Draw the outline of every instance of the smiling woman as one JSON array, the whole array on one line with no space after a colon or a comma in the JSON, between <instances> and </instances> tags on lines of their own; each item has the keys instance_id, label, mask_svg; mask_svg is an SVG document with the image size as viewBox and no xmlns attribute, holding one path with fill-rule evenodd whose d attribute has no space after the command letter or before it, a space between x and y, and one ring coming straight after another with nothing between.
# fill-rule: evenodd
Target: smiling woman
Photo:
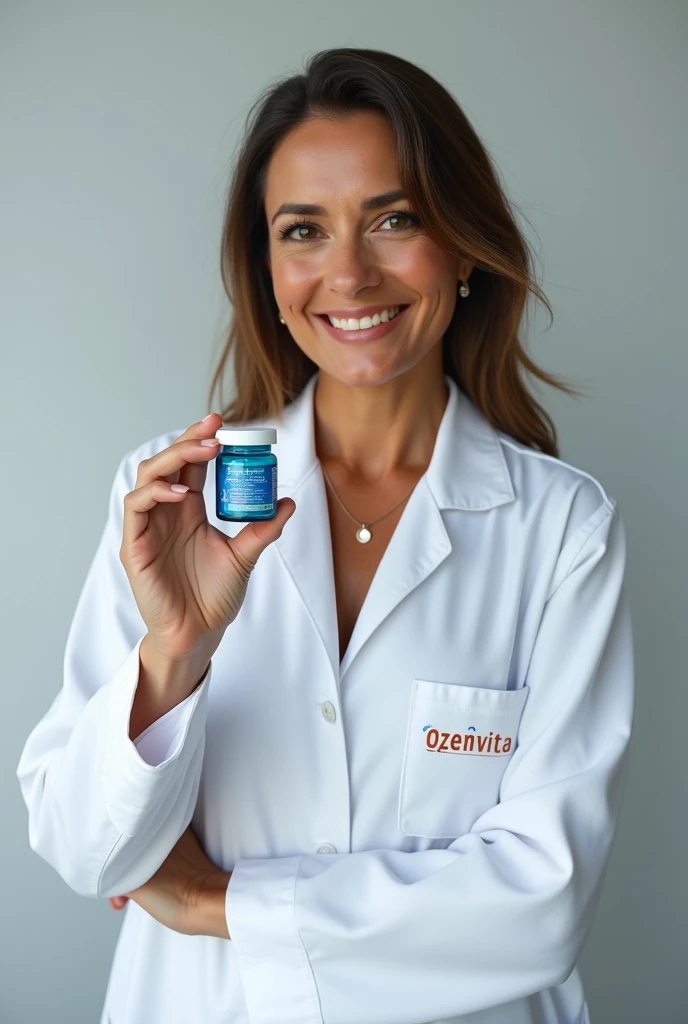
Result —
<instances>
[{"instance_id":1,"label":"smiling woman","mask_svg":"<svg viewBox=\"0 0 688 1024\"><path fill-rule=\"evenodd\" d=\"M236 395L221 411L225 423L276 430L277 516L244 525L217 518L212 472L222 420L215 411L187 428L159 434L123 456L113 484L108 520L69 630L62 692L28 739L17 771L29 810L31 843L77 892L126 905L101 1024L418 1024L587 1024L589 1018L577 961L594 916L617 822L633 707L632 635L624 582L626 539L616 503L590 475L559 460L553 423L528 392L522 373L570 391L529 361L518 335L527 298L547 302L532 278L531 257L487 153L454 98L425 71L387 52L346 48L324 51L261 97L249 120L230 190L222 239L222 271L234 315L210 394L232 362Z\"/></svg>"}]
</instances>

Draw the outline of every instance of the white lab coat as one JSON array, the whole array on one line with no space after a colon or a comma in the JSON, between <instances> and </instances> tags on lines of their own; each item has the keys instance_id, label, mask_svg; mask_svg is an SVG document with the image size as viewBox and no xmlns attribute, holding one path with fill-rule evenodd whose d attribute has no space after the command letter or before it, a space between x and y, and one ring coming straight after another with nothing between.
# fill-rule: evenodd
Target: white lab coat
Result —
<instances>
[{"instance_id":1,"label":"white lab coat","mask_svg":"<svg viewBox=\"0 0 688 1024\"><path fill-rule=\"evenodd\" d=\"M590 1020L576 964L596 910L621 803L634 701L632 630L625 584L626 539L616 502L591 475L496 432L448 376L449 397L430 465L412 493L373 580L340 665L326 492L312 437L315 374L297 400L276 420L279 494L292 496L298 505L279 540L266 549L253 572L243 607L223 638L200 688L131 743L127 722L137 681L139 643L146 631L119 558L123 495L134 487L138 463L171 443L181 430L157 436L124 456L114 478L107 522L67 634L62 689L25 744L17 772L29 814L29 843L77 893L101 898L124 893L149 880L190 822L213 863L233 872L225 900L230 941L169 931L129 900L114 958L101 1024L582 1024ZM215 519L213 462L204 487L209 521L230 536L244 527Z\"/></svg>"}]
</instances>

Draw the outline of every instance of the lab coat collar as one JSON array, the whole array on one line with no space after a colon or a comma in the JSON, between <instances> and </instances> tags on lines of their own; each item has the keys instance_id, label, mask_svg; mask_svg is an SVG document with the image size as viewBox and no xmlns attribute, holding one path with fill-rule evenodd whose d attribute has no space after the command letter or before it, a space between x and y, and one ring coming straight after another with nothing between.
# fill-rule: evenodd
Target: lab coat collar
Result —
<instances>
[{"instance_id":1,"label":"lab coat collar","mask_svg":"<svg viewBox=\"0 0 688 1024\"><path fill-rule=\"evenodd\" d=\"M449 395L428 468L411 495L375 573L341 662L340 658L332 550L326 488L315 446L313 397L318 375L317 370L300 394L273 423L277 428L277 442L273 449L278 461L278 497L289 495L295 499L298 508L275 543L276 550L286 568L322 642L337 683L341 679L367 640L406 595L418 586L452 552L452 543L442 517L442 509L483 511L514 500L514 490L497 433L449 375L445 375Z\"/></svg>"},{"instance_id":2,"label":"lab coat collar","mask_svg":"<svg viewBox=\"0 0 688 1024\"><path fill-rule=\"evenodd\" d=\"M425 477L438 507L473 511L489 509L514 500L514 490L497 432L451 377L444 374L449 393L448 400L437 434L434 450ZM281 419L276 420L277 442L273 449L278 461L280 486L292 493L298 489L307 475L319 466L315 445L313 399L319 373L315 371L296 400L285 407Z\"/></svg>"}]
</instances>

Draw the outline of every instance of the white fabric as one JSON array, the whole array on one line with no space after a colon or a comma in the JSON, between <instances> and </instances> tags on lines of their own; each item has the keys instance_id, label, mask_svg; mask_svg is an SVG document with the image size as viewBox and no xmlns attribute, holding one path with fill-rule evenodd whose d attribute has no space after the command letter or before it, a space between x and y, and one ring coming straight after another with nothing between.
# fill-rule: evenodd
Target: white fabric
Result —
<instances>
[{"instance_id":1,"label":"white fabric","mask_svg":"<svg viewBox=\"0 0 688 1024\"><path fill-rule=\"evenodd\" d=\"M313 392L317 373L282 418L257 424L277 427L278 490L298 503L280 538L259 557L240 614L227 631L199 688L131 744L127 719L138 679L138 647L145 630L119 558L123 495L133 487L138 463L171 443L181 431L160 435L124 456L115 476L105 530L76 608L66 647L62 689L26 742L17 771L28 812L30 844L79 893L102 898L126 892L149 879L190 822L213 863L233 872L225 900L230 940L172 932L128 901L101 1019L118 1024L587 1024L589 1016L576 964L596 910L621 803L634 701L632 629L625 583L626 539L617 504L591 475L524 446L493 428L448 376L449 397L430 465L410 498L372 582L340 666L326 491L313 440ZM209 521L231 537L244 527L215 519L213 463L204 487Z\"/></svg>"}]
</instances>

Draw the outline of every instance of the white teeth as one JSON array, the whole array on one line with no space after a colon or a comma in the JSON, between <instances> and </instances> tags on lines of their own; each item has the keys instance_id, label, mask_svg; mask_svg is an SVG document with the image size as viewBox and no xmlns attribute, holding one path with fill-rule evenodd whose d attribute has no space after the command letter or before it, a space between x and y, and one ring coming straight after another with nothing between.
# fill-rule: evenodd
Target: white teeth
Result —
<instances>
[{"instance_id":1,"label":"white teeth","mask_svg":"<svg viewBox=\"0 0 688 1024\"><path fill-rule=\"evenodd\" d=\"M333 326L340 329L352 331L369 328L387 322L392 319L399 313L399 307L395 306L388 310L384 310L379 314L375 314L371 317L367 316L360 319L351 318L339 320L337 317L327 316Z\"/></svg>"}]
</instances>

